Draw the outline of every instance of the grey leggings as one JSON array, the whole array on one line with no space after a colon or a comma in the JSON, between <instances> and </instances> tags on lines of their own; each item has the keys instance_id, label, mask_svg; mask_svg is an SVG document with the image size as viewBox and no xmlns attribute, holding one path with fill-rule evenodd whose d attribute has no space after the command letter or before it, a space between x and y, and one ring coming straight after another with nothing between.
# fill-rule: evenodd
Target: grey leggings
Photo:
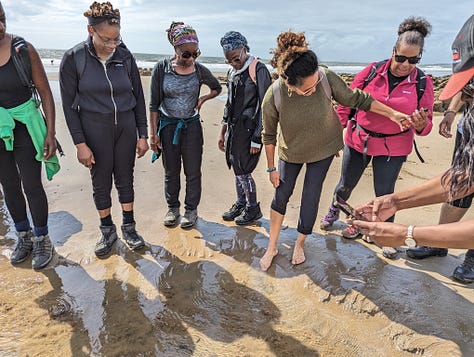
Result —
<instances>
[{"instance_id":1,"label":"grey leggings","mask_svg":"<svg viewBox=\"0 0 474 357\"><path fill-rule=\"evenodd\" d=\"M306 164L306 170L301 201L300 211L297 229L298 232L307 235L312 233L313 227L317 216L320 198L323 183L334 156L331 156L327 158L316 162ZM280 183L275 192L273 200L271 204L271 208L280 214L285 215L287 204L293 192L297 178L301 169L304 164L298 164L286 162L280 159L279 163Z\"/></svg>"},{"instance_id":2,"label":"grey leggings","mask_svg":"<svg viewBox=\"0 0 474 357\"><path fill-rule=\"evenodd\" d=\"M335 189L335 193L345 200L347 200L360 179L369 162L372 160L373 178L375 193L376 197L388 194L393 193L395 184L402 166L406 160L406 156L372 156L366 155L366 159L364 163L363 154L346 145L344 149L340 180ZM393 222L395 216L391 216L387 221Z\"/></svg>"}]
</instances>

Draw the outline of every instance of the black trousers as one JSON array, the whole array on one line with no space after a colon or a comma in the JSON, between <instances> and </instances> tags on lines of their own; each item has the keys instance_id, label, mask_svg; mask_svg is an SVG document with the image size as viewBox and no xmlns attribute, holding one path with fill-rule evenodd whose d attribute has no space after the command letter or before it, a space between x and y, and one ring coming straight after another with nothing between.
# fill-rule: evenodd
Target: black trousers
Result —
<instances>
[{"instance_id":1,"label":"black trousers","mask_svg":"<svg viewBox=\"0 0 474 357\"><path fill-rule=\"evenodd\" d=\"M367 165L372 160L373 180L376 197L395 192L394 191L395 184L402 166L406 160L406 156L371 156L367 155L365 162L363 154L346 145L344 149L340 180L336 187L335 191L342 199L347 200L359 181ZM395 216L391 216L387 221L393 222Z\"/></svg>"},{"instance_id":2,"label":"black trousers","mask_svg":"<svg viewBox=\"0 0 474 357\"><path fill-rule=\"evenodd\" d=\"M36 151L34 147L30 136L25 125L16 121L16 126L14 129L14 147L13 151L6 151L4 141L0 139L0 181L5 199L6 205L15 224L27 220L27 215L25 194L33 221L34 227L42 227L47 226L48 214L48 204L46 194L43 187L41 179L41 165L43 164L35 159Z\"/></svg>"},{"instance_id":3,"label":"black trousers","mask_svg":"<svg viewBox=\"0 0 474 357\"><path fill-rule=\"evenodd\" d=\"M172 143L176 126L176 124L170 124L163 128L160 133L160 142L162 146L162 157L165 173L165 197L169 208L176 208L180 207L179 194L181 185L180 181L181 165L183 166L186 182L185 205L185 210L196 210L200 201L202 191L201 178L201 169L203 149L203 135L201 122L195 121L180 130L178 145Z\"/></svg>"},{"instance_id":4,"label":"black trousers","mask_svg":"<svg viewBox=\"0 0 474 357\"><path fill-rule=\"evenodd\" d=\"M114 114L105 114L86 112L81 112L82 124L87 144L92 151L95 159L95 163L91 170L91 175L93 187L93 197L97 210L103 210L111 207L112 203L111 198L112 180L114 181L118 194L120 203L129 203L134 201L134 193L133 180L137 139L137 131L134 113L130 111L126 112L117 113L117 124L114 123Z\"/></svg>"}]
</instances>

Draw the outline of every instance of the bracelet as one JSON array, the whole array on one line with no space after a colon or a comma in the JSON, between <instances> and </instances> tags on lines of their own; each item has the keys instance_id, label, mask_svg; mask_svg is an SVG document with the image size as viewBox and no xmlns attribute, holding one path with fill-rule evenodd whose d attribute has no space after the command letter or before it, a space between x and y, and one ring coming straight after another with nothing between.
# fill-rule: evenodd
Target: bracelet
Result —
<instances>
[{"instance_id":1,"label":"bracelet","mask_svg":"<svg viewBox=\"0 0 474 357\"><path fill-rule=\"evenodd\" d=\"M450 109L446 110L443 112L443 115L445 115L449 113L451 113L455 115L456 115L456 112L453 110L448 110Z\"/></svg>"},{"instance_id":2,"label":"bracelet","mask_svg":"<svg viewBox=\"0 0 474 357\"><path fill-rule=\"evenodd\" d=\"M265 171L269 173L276 171L277 170L276 167L273 167L268 169Z\"/></svg>"}]
</instances>

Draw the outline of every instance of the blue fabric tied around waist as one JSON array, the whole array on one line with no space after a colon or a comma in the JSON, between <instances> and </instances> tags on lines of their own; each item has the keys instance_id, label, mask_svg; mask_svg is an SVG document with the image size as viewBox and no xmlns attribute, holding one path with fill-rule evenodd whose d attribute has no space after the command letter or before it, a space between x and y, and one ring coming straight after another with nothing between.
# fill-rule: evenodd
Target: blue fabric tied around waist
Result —
<instances>
[{"instance_id":1,"label":"blue fabric tied around waist","mask_svg":"<svg viewBox=\"0 0 474 357\"><path fill-rule=\"evenodd\" d=\"M179 142L179 138L180 132L182 128L186 128L189 123L199 122L200 118L200 114L199 113L189 118L181 118L183 119L177 118L168 117L160 112L160 123L158 131L158 136L160 136L161 130L165 127L172 124L177 124L175 129L172 143L176 146Z\"/></svg>"}]
</instances>

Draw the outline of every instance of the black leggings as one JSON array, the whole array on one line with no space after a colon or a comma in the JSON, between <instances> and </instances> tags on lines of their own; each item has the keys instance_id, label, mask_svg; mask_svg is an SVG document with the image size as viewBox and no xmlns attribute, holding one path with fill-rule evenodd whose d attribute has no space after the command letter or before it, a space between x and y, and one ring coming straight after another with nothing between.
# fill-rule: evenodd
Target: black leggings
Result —
<instances>
[{"instance_id":1,"label":"black leggings","mask_svg":"<svg viewBox=\"0 0 474 357\"><path fill-rule=\"evenodd\" d=\"M43 227L47 226L48 214L48 204L46 195L41 180L41 165L43 164L35 159L36 151L34 147L30 136L25 125L15 121L16 126L14 130L14 147L13 151L6 151L4 141L0 139L0 181L3 191L7 208L15 224L28 220L27 216L25 196L26 196L33 221L34 227Z\"/></svg>"},{"instance_id":2,"label":"black leggings","mask_svg":"<svg viewBox=\"0 0 474 357\"><path fill-rule=\"evenodd\" d=\"M346 145L344 149L340 180L335 189L335 193L345 200L347 200L359 181L365 169L370 161L372 160L373 180L376 197L395 192L394 191L395 184L402 166L406 160L406 156L372 156L366 155L366 160L364 161L363 154ZM393 222L395 216L391 216L387 221Z\"/></svg>"},{"instance_id":3,"label":"black leggings","mask_svg":"<svg viewBox=\"0 0 474 357\"><path fill-rule=\"evenodd\" d=\"M134 201L133 175L134 171L137 137L135 117L133 111L117 113L117 125L114 124L114 118L113 114L103 114L86 112L81 112L82 124L87 144L92 151L95 159L95 163L91 169L91 173L93 188L93 197L97 210L102 210L110 208L112 204L111 198L112 178L114 179L116 189L117 189L120 203L130 203Z\"/></svg>"},{"instance_id":4,"label":"black leggings","mask_svg":"<svg viewBox=\"0 0 474 357\"><path fill-rule=\"evenodd\" d=\"M306 172L303 187L297 232L307 235L312 233L313 228L318 211L319 204L322 186L330 166L333 159L333 155L327 158L316 162L306 164ZM285 215L288 202L293 192L299 172L304 164L290 163L284 161L280 159L279 162L280 184L276 189L274 197L270 207L281 215Z\"/></svg>"}]
</instances>

